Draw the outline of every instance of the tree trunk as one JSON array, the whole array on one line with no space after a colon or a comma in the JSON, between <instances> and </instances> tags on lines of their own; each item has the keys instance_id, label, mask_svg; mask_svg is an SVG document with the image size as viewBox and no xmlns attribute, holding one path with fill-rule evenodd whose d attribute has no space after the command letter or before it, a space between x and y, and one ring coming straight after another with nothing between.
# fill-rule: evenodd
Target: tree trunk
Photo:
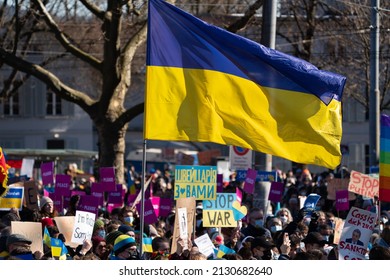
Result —
<instances>
[{"instance_id":1,"label":"tree trunk","mask_svg":"<svg viewBox=\"0 0 390 280\"><path fill-rule=\"evenodd\" d=\"M100 124L95 123L98 134L99 144L98 142L99 154L99 167L115 167L116 182L119 184L125 184L124 170L125 136L128 125L126 124L123 128L118 129L114 126L112 122L106 120Z\"/></svg>"}]
</instances>

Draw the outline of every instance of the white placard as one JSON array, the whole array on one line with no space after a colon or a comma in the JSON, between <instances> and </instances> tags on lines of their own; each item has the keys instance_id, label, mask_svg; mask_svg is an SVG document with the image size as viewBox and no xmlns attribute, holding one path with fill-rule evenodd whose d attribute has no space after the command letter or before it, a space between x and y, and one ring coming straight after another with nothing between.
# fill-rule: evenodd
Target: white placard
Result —
<instances>
[{"instance_id":1,"label":"white placard","mask_svg":"<svg viewBox=\"0 0 390 280\"><path fill-rule=\"evenodd\" d=\"M188 231L187 212L187 208L178 208L179 223L179 227L180 237L184 242L184 250L188 249Z\"/></svg>"},{"instance_id":2,"label":"white placard","mask_svg":"<svg viewBox=\"0 0 390 280\"><path fill-rule=\"evenodd\" d=\"M215 248L208 234L207 233L195 239L194 240L194 241L198 248L201 253L208 257L213 254L214 254L214 250Z\"/></svg>"},{"instance_id":3,"label":"white placard","mask_svg":"<svg viewBox=\"0 0 390 280\"><path fill-rule=\"evenodd\" d=\"M20 174L21 176L26 175L30 178L34 177L33 176L34 159L28 158L23 158L22 163Z\"/></svg>"},{"instance_id":4,"label":"white placard","mask_svg":"<svg viewBox=\"0 0 390 280\"><path fill-rule=\"evenodd\" d=\"M75 219L74 224L71 241L72 243L83 244L84 240L91 240L94 225L95 221L95 214L90 212L82 211L76 211Z\"/></svg>"}]
</instances>

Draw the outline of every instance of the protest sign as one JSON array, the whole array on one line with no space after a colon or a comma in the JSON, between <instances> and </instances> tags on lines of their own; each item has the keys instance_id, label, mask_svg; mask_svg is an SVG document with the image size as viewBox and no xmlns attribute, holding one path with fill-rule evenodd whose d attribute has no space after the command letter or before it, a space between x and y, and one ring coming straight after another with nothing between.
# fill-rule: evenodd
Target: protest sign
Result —
<instances>
[{"instance_id":1,"label":"protest sign","mask_svg":"<svg viewBox=\"0 0 390 280\"><path fill-rule=\"evenodd\" d=\"M92 235L93 233L93 229L95 221L95 217L96 215L92 213L83 211L78 211L77 209L74 219L74 226L73 228L71 242L82 244L84 240L91 240Z\"/></svg>"},{"instance_id":2,"label":"protest sign","mask_svg":"<svg viewBox=\"0 0 390 280\"><path fill-rule=\"evenodd\" d=\"M72 238L72 235L75 222L75 216L57 216L59 217L54 217L57 227L60 233L64 235L66 241L65 244L73 248L76 248L79 244L80 243L71 242Z\"/></svg>"},{"instance_id":3,"label":"protest sign","mask_svg":"<svg viewBox=\"0 0 390 280\"><path fill-rule=\"evenodd\" d=\"M334 244L338 244L341 236L342 230L344 226L344 220L340 218L336 217L335 216L335 220L334 237L333 242Z\"/></svg>"},{"instance_id":4,"label":"protest sign","mask_svg":"<svg viewBox=\"0 0 390 280\"><path fill-rule=\"evenodd\" d=\"M25 204L28 209L35 210L39 210L38 203L38 189L37 182L35 181L25 181L24 184L24 198Z\"/></svg>"},{"instance_id":5,"label":"protest sign","mask_svg":"<svg viewBox=\"0 0 390 280\"><path fill-rule=\"evenodd\" d=\"M284 190L284 184L280 182L271 182L271 185L268 200L269 200L276 203L281 201L283 196Z\"/></svg>"},{"instance_id":6,"label":"protest sign","mask_svg":"<svg viewBox=\"0 0 390 280\"><path fill-rule=\"evenodd\" d=\"M33 169L35 160L31 158L23 158L22 163L20 174L21 176L25 175L30 178L34 177L33 176Z\"/></svg>"},{"instance_id":7,"label":"protest sign","mask_svg":"<svg viewBox=\"0 0 390 280\"><path fill-rule=\"evenodd\" d=\"M0 210L9 210L12 208L16 208L20 210L22 210L24 194L24 187L20 186L12 186L12 185L7 187L7 189L2 197L0 197Z\"/></svg>"},{"instance_id":8,"label":"protest sign","mask_svg":"<svg viewBox=\"0 0 390 280\"><path fill-rule=\"evenodd\" d=\"M70 175L64 174L56 174L55 179L55 192L57 195L64 196L70 196L71 191L70 189L71 185L71 181L72 179Z\"/></svg>"},{"instance_id":9,"label":"protest sign","mask_svg":"<svg viewBox=\"0 0 390 280\"><path fill-rule=\"evenodd\" d=\"M216 197L217 169L216 166L176 166L175 171L175 176L174 199L176 200L180 198L194 197L198 200L203 200L207 199L214 200Z\"/></svg>"},{"instance_id":10,"label":"protest sign","mask_svg":"<svg viewBox=\"0 0 390 280\"><path fill-rule=\"evenodd\" d=\"M94 214L97 215L98 213L100 198L90 195L81 195L77 210L84 211L86 211Z\"/></svg>"},{"instance_id":11,"label":"protest sign","mask_svg":"<svg viewBox=\"0 0 390 280\"><path fill-rule=\"evenodd\" d=\"M144 203L144 220L146 224L150 224L152 225L158 221L158 217L157 217L151 201L150 199L146 199ZM138 212L141 214L141 206L142 205L138 204L136 206Z\"/></svg>"},{"instance_id":12,"label":"protest sign","mask_svg":"<svg viewBox=\"0 0 390 280\"><path fill-rule=\"evenodd\" d=\"M253 169L248 169L247 172L244 185L244 191L251 194L254 192L255 183L257 174L257 171Z\"/></svg>"},{"instance_id":13,"label":"protest sign","mask_svg":"<svg viewBox=\"0 0 390 280\"><path fill-rule=\"evenodd\" d=\"M103 190L107 192L116 191L115 171L114 167L102 167L99 169L100 179L101 184L102 182Z\"/></svg>"},{"instance_id":14,"label":"protest sign","mask_svg":"<svg viewBox=\"0 0 390 280\"><path fill-rule=\"evenodd\" d=\"M194 221L196 206L196 201L195 197L189 197L187 198L180 198L176 200L176 209L182 208L186 208L187 210L187 219L188 233L192 235L194 225ZM172 253L176 252L177 246L177 242L180 236L179 219L178 215L175 215L175 221L173 234L172 238L171 253Z\"/></svg>"},{"instance_id":15,"label":"protest sign","mask_svg":"<svg viewBox=\"0 0 390 280\"><path fill-rule=\"evenodd\" d=\"M234 227L238 223L234 220L233 209L233 202L236 201L236 193L217 193L216 200L203 200L203 227Z\"/></svg>"},{"instance_id":16,"label":"protest sign","mask_svg":"<svg viewBox=\"0 0 390 280\"><path fill-rule=\"evenodd\" d=\"M26 237L32 241L31 247L31 251L34 253L35 251L39 251L43 252L43 244L42 239L43 241L42 232L42 223L40 222L15 221L12 221L11 224L11 230L12 234L20 234Z\"/></svg>"},{"instance_id":17,"label":"protest sign","mask_svg":"<svg viewBox=\"0 0 390 280\"><path fill-rule=\"evenodd\" d=\"M378 197L379 195L379 178L375 178L368 175L366 175L356 171L351 171L350 179L348 187L348 191L367 197L371 198Z\"/></svg>"},{"instance_id":18,"label":"protest sign","mask_svg":"<svg viewBox=\"0 0 390 280\"><path fill-rule=\"evenodd\" d=\"M126 191L123 187L122 184L117 184L116 187L116 191L109 192L108 195L108 203L115 204L121 204L124 202L124 198L125 192Z\"/></svg>"},{"instance_id":19,"label":"protest sign","mask_svg":"<svg viewBox=\"0 0 390 280\"><path fill-rule=\"evenodd\" d=\"M202 235L195 239L194 240L195 243L199 250L199 252L203 254L207 257L208 257L213 254L214 254L214 250L215 248L208 234L206 233Z\"/></svg>"},{"instance_id":20,"label":"protest sign","mask_svg":"<svg viewBox=\"0 0 390 280\"><path fill-rule=\"evenodd\" d=\"M45 185L50 185L54 183L54 162L44 162L43 164L42 162L40 169L41 169L41 173L42 183L45 187Z\"/></svg>"},{"instance_id":21,"label":"protest sign","mask_svg":"<svg viewBox=\"0 0 390 280\"><path fill-rule=\"evenodd\" d=\"M343 190L348 190L349 180L351 179L347 178L342 178L344 179L336 178L332 178L328 183L327 190L328 192L327 199L332 200L336 200L336 191ZM350 192L348 194L348 200L352 200L356 199L356 195L354 193Z\"/></svg>"},{"instance_id":22,"label":"protest sign","mask_svg":"<svg viewBox=\"0 0 390 280\"><path fill-rule=\"evenodd\" d=\"M187 213L187 209L184 207L177 209L177 213L179 220L179 237L184 241L184 245L183 250L187 250L188 248L188 230Z\"/></svg>"},{"instance_id":23,"label":"protest sign","mask_svg":"<svg viewBox=\"0 0 390 280\"><path fill-rule=\"evenodd\" d=\"M354 207L352 207L349 212L344 224L344 228L343 228L338 246L339 252L339 260L359 260L364 259L367 252L367 247L375 225L378 214Z\"/></svg>"},{"instance_id":24,"label":"protest sign","mask_svg":"<svg viewBox=\"0 0 390 280\"><path fill-rule=\"evenodd\" d=\"M307 197L304 203L303 207L308 215L312 215L311 214L316 208L316 206L321 197L320 195L314 193L310 193Z\"/></svg>"},{"instance_id":25,"label":"protest sign","mask_svg":"<svg viewBox=\"0 0 390 280\"><path fill-rule=\"evenodd\" d=\"M335 207L337 211L348 210L349 210L349 204L348 195L348 191L346 190L339 190L337 191L336 192L336 200Z\"/></svg>"}]
</instances>

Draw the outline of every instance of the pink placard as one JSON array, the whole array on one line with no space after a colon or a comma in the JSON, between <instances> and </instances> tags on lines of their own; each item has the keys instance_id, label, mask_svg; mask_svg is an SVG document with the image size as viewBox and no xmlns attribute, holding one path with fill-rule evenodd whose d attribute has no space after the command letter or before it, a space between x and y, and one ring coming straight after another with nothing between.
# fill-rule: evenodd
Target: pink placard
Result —
<instances>
[{"instance_id":1,"label":"pink placard","mask_svg":"<svg viewBox=\"0 0 390 280\"><path fill-rule=\"evenodd\" d=\"M109 192L108 197L108 203L115 204L123 204L124 194L125 196L125 191L122 186L122 184L117 184L116 187L116 191L114 192Z\"/></svg>"},{"instance_id":2,"label":"pink placard","mask_svg":"<svg viewBox=\"0 0 390 280\"><path fill-rule=\"evenodd\" d=\"M241 205L242 199L242 191L238 188L236 188L236 199Z\"/></svg>"},{"instance_id":3,"label":"pink placard","mask_svg":"<svg viewBox=\"0 0 390 280\"><path fill-rule=\"evenodd\" d=\"M146 199L144 205L144 220L146 224L153 224L157 222L158 220L158 219L155 213L152 203L150 199ZM138 204L136 205L138 213L141 213L140 204Z\"/></svg>"},{"instance_id":4,"label":"pink placard","mask_svg":"<svg viewBox=\"0 0 390 280\"><path fill-rule=\"evenodd\" d=\"M64 207L63 200L63 196L55 194L56 193L48 193L48 197L49 197L53 200L53 204L56 211L61 212L59 213L63 212Z\"/></svg>"},{"instance_id":5,"label":"pink placard","mask_svg":"<svg viewBox=\"0 0 390 280\"><path fill-rule=\"evenodd\" d=\"M273 202L280 202L282 199L284 191L284 184L280 182L271 182L271 186L268 199L269 200Z\"/></svg>"},{"instance_id":6,"label":"pink placard","mask_svg":"<svg viewBox=\"0 0 390 280\"><path fill-rule=\"evenodd\" d=\"M54 162L47 162L41 164L41 171L42 183L45 187L45 185L50 185L54 183Z\"/></svg>"},{"instance_id":7,"label":"pink placard","mask_svg":"<svg viewBox=\"0 0 390 280\"><path fill-rule=\"evenodd\" d=\"M217 193L222 193L224 189L223 186L223 174L217 174Z\"/></svg>"},{"instance_id":8,"label":"pink placard","mask_svg":"<svg viewBox=\"0 0 390 280\"><path fill-rule=\"evenodd\" d=\"M349 210L348 190L338 190L340 191L336 191L336 196L335 207L337 211L348 210Z\"/></svg>"},{"instance_id":9,"label":"pink placard","mask_svg":"<svg viewBox=\"0 0 390 280\"><path fill-rule=\"evenodd\" d=\"M71 177L70 175L62 174L58 174L54 177L56 178L55 187L55 191L56 195L67 196L69 196L71 193L70 187L71 185Z\"/></svg>"},{"instance_id":10,"label":"pink placard","mask_svg":"<svg viewBox=\"0 0 390 280\"><path fill-rule=\"evenodd\" d=\"M257 174L257 171L253 169L248 169L246 176L245 182L244 185L244 191L251 194L254 192L255 182Z\"/></svg>"},{"instance_id":11,"label":"pink placard","mask_svg":"<svg viewBox=\"0 0 390 280\"><path fill-rule=\"evenodd\" d=\"M99 198L89 195L84 195L80 197L80 200L77 211L78 210L85 211L93 213L97 216L98 214Z\"/></svg>"},{"instance_id":12,"label":"pink placard","mask_svg":"<svg viewBox=\"0 0 390 280\"><path fill-rule=\"evenodd\" d=\"M115 171L114 167L102 167L99 169L100 179L100 183L102 183L103 189L103 190L107 192L116 191L115 172Z\"/></svg>"},{"instance_id":13,"label":"pink placard","mask_svg":"<svg viewBox=\"0 0 390 280\"><path fill-rule=\"evenodd\" d=\"M174 200L170 198L162 198L160 199L160 203L159 216L162 217L167 217L171 211L172 209L172 205Z\"/></svg>"}]
</instances>

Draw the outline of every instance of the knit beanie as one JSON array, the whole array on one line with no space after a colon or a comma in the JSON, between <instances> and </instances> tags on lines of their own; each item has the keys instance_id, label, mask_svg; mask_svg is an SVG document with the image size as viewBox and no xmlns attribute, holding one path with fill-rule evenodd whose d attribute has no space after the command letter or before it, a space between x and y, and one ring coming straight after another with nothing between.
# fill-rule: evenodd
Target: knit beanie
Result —
<instances>
[{"instance_id":1,"label":"knit beanie","mask_svg":"<svg viewBox=\"0 0 390 280\"><path fill-rule=\"evenodd\" d=\"M105 225L103 221L101 219L97 219L94 224L93 231L95 231L99 228Z\"/></svg>"},{"instance_id":2,"label":"knit beanie","mask_svg":"<svg viewBox=\"0 0 390 280\"><path fill-rule=\"evenodd\" d=\"M110 244L110 245L114 245L114 243L117 237L123 234L122 232L118 231L114 231L110 233L105 237L107 245Z\"/></svg>"},{"instance_id":3,"label":"knit beanie","mask_svg":"<svg viewBox=\"0 0 390 280\"><path fill-rule=\"evenodd\" d=\"M125 234L130 231L135 231L134 228L128 225L122 224L123 225L119 226L118 231L119 231L124 234Z\"/></svg>"},{"instance_id":4,"label":"knit beanie","mask_svg":"<svg viewBox=\"0 0 390 280\"><path fill-rule=\"evenodd\" d=\"M39 201L41 203L39 204L41 209L43 208L45 204L49 203L53 203L53 201L50 197L44 196L42 196Z\"/></svg>"},{"instance_id":5,"label":"knit beanie","mask_svg":"<svg viewBox=\"0 0 390 280\"><path fill-rule=\"evenodd\" d=\"M115 255L117 255L125 250L125 249L130 247L136 245L135 239L134 238L129 236L130 235L122 234L115 239L113 251L114 251Z\"/></svg>"}]
</instances>

